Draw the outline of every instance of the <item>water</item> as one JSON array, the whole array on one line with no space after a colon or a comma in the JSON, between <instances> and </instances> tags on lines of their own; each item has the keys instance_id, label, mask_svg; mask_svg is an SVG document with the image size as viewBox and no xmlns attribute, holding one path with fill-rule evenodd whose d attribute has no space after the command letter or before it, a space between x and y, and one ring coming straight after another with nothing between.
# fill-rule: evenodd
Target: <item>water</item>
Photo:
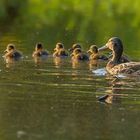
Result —
<instances>
[{"instance_id":1,"label":"water","mask_svg":"<svg viewBox=\"0 0 140 140\"><path fill-rule=\"evenodd\" d=\"M139 77L112 77L108 75L102 75L94 74L93 70L104 68L105 62L101 63L96 67L88 62L82 62L74 65L69 58L61 59L57 60L51 57L50 57L39 65L35 64L30 55L23 59L24 60L13 65L7 66L6 65L1 57L0 62L0 133L1 139L14 140L18 139L33 140L85 140L83 139L90 140L96 139L105 140L123 140L139 139L140 115L140 81ZM114 96L111 103L98 102L98 97L106 95L106 94L120 95L118 96Z\"/></svg>"},{"instance_id":2,"label":"water","mask_svg":"<svg viewBox=\"0 0 140 140\"><path fill-rule=\"evenodd\" d=\"M115 76L111 76L106 73L105 68L106 62L91 63L87 62L76 63L72 63L70 58L60 59L55 59L51 57L38 65L35 64L31 56L36 42L42 42L45 48L52 54L54 47L57 42L62 42L67 50L74 43L80 43L84 49L84 51L88 50L90 45L95 44L99 47L105 45L108 39L113 36L117 36L122 39L124 46L124 52L133 60L140 61L139 32L140 32L139 21L139 12L139 1L135 2L127 1L127 5L124 1L104 1L93 0L89 1L69 0L62 0L61 3L57 0L33 0L17 1L19 0L7 1L1 0L0 3L0 86L0 140L133 140L140 140L139 130L140 126L140 77L128 77L121 75ZM23 60L12 65L6 65L2 57L3 53L8 43L14 43L19 50L24 54ZM99 99L107 96L111 96L104 102ZM106 18L105 23L102 17Z\"/></svg>"}]
</instances>

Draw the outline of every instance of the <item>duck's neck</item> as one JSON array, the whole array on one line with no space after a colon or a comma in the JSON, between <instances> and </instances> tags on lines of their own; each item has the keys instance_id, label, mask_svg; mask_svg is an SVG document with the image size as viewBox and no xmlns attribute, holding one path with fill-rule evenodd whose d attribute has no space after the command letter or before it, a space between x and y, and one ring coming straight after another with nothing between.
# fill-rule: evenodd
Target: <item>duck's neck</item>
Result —
<instances>
[{"instance_id":1,"label":"duck's neck","mask_svg":"<svg viewBox=\"0 0 140 140\"><path fill-rule=\"evenodd\" d=\"M113 50L113 56L111 60L109 61L107 65L109 65L107 66L111 68L114 67L116 65L120 64L121 62L121 58L123 50L118 49L120 50L119 51L117 50Z\"/></svg>"},{"instance_id":2,"label":"duck's neck","mask_svg":"<svg viewBox=\"0 0 140 140\"><path fill-rule=\"evenodd\" d=\"M114 63L119 64L121 61L122 52L117 52L113 50L113 55L112 60Z\"/></svg>"}]
</instances>

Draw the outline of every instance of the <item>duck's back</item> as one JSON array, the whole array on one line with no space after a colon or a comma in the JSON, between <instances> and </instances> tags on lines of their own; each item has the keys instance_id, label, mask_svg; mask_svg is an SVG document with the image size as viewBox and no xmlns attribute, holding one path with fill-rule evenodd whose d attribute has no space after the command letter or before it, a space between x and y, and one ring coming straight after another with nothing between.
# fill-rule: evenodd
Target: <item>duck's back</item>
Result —
<instances>
[{"instance_id":1,"label":"duck's back","mask_svg":"<svg viewBox=\"0 0 140 140\"><path fill-rule=\"evenodd\" d=\"M83 54L81 54L77 56L78 60L87 61L89 60L89 57L85 54L81 53Z\"/></svg>"},{"instance_id":2,"label":"duck's back","mask_svg":"<svg viewBox=\"0 0 140 140\"><path fill-rule=\"evenodd\" d=\"M40 54L40 56L48 56L50 54L46 51L41 51Z\"/></svg>"},{"instance_id":3,"label":"duck's back","mask_svg":"<svg viewBox=\"0 0 140 140\"><path fill-rule=\"evenodd\" d=\"M13 57L18 59L22 57L21 53L17 51L16 50L13 54Z\"/></svg>"},{"instance_id":4,"label":"duck's back","mask_svg":"<svg viewBox=\"0 0 140 140\"><path fill-rule=\"evenodd\" d=\"M123 63L115 66L111 68L107 67L106 66L107 71L111 74L115 74L122 73L127 74L140 75L140 62L129 62L127 63Z\"/></svg>"},{"instance_id":5,"label":"duck's back","mask_svg":"<svg viewBox=\"0 0 140 140\"><path fill-rule=\"evenodd\" d=\"M58 54L60 56L68 56L68 53L64 50L66 49L63 49L59 51Z\"/></svg>"}]
</instances>

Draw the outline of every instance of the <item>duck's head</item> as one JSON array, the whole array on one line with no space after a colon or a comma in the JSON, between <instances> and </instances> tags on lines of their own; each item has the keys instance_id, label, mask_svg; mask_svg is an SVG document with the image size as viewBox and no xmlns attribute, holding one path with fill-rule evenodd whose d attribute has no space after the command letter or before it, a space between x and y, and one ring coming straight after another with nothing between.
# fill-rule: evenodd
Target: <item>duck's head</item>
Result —
<instances>
[{"instance_id":1,"label":"duck's head","mask_svg":"<svg viewBox=\"0 0 140 140\"><path fill-rule=\"evenodd\" d=\"M80 48L76 48L71 55L72 56L78 55L78 54L82 53L82 50Z\"/></svg>"},{"instance_id":2,"label":"duck's head","mask_svg":"<svg viewBox=\"0 0 140 140\"><path fill-rule=\"evenodd\" d=\"M118 62L119 62L123 52L123 45L121 40L117 37L114 37L110 38L106 44L104 44L106 45L98 49L98 51L107 50L105 49L110 49L112 52L113 57L112 60Z\"/></svg>"},{"instance_id":3,"label":"duck's head","mask_svg":"<svg viewBox=\"0 0 140 140\"><path fill-rule=\"evenodd\" d=\"M82 48L81 45L76 43L75 45L74 43L70 49L68 49L69 52L73 52L74 50L78 48L81 49Z\"/></svg>"},{"instance_id":4,"label":"duck's head","mask_svg":"<svg viewBox=\"0 0 140 140\"><path fill-rule=\"evenodd\" d=\"M3 52L7 53L12 51L15 50L15 45L13 44L8 44L6 50Z\"/></svg>"},{"instance_id":5,"label":"duck's head","mask_svg":"<svg viewBox=\"0 0 140 140\"><path fill-rule=\"evenodd\" d=\"M64 49L64 45L61 43L57 43L55 48L54 51L59 51L60 49Z\"/></svg>"},{"instance_id":6,"label":"duck's head","mask_svg":"<svg viewBox=\"0 0 140 140\"><path fill-rule=\"evenodd\" d=\"M96 53L94 54L98 53L98 49L96 45L91 45L89 51L88 49L87 53Z\"/></svg>"},{"instance_id":7,"label":"duck's head","mask_svg":"<svg viewBox=\"0 0 140 140\"><path fill-rule=\"evenodd\" d=\"M42 43L37 43L35 47L35 51L38 51L43 49L43 47Z\"/></svg>"}]
</instances>

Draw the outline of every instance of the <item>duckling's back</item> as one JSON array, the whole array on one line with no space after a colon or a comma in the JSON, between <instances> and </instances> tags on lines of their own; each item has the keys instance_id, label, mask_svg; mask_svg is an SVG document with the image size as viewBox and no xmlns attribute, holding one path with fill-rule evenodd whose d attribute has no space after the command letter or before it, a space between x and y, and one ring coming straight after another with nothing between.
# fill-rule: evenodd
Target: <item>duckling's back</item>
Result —
<instances>
[{"instance_id":1,"label":"duckling's back","mask_svg":"<svg viewBox=\"0 0 140 140\"><path fill-rule=\"evenodd\" d=\"M16 51L14 53L13 51L12 58L15 60L19 60L22 56L22 54L20 52Z\"/></svg>"}]
</instances>

